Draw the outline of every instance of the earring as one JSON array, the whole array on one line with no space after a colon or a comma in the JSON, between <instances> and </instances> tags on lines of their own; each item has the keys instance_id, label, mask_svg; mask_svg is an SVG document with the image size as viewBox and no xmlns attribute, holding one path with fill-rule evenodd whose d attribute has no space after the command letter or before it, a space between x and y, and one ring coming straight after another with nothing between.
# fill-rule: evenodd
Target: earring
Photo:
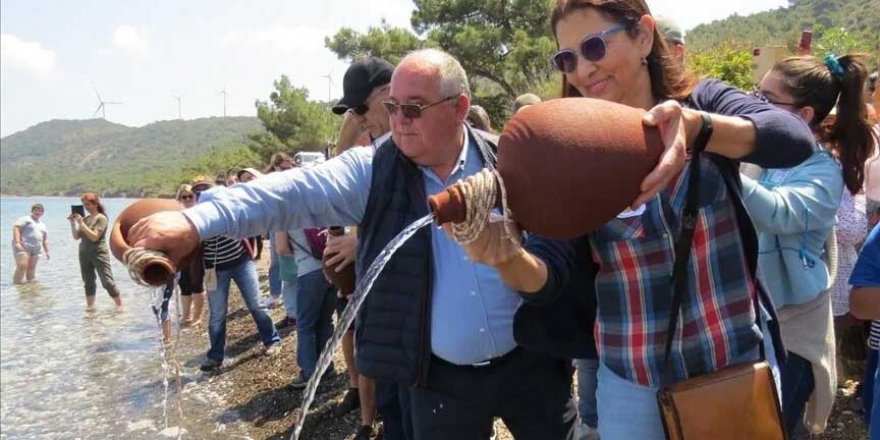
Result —
<instances>
[{"instance_id":1,"label":"earring","mask_svg":"<svg viewBox=\"0 0 880 440\"><path fill-rule=\"evenodd\" d=\"M641 65L647 66L648 64L648 62L646 58L644 57L642 57L640 63L641 61Z\"/></svg>"}]
</instances>

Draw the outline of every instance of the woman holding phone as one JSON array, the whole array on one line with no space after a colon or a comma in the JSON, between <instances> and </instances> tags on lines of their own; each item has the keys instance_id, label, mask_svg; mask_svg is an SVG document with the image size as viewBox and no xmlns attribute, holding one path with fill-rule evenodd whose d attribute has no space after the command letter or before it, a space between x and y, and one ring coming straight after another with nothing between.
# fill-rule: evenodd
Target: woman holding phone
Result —
<instances>
[{"instance_id":1,"label":"woman holding phone","mask_svg":"<svg viewBox=\"0 0 880 440\"><path fill-rule=\"evenodd\" d=\"M111 270L109 253L105 238L108 225L108 219L96 193L86 192L81 197L84 209L89 214L84 218L78 213L73 213L68 217L73 238L80 241L79 248L79 260L87 301L87 310L93 310L96 296L96 273L103 287L115 302L117 311L122 311L122 304L119 291L115 283Z\"/></svg>"}]
</instances>

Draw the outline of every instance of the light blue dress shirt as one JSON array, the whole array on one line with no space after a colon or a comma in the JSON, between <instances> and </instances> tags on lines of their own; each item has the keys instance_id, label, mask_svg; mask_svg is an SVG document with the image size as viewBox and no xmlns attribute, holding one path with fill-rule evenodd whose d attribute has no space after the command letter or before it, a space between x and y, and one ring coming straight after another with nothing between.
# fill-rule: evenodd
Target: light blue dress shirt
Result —
<instances>
[{"instance_id":1,"label":"light blue dress shirt","mask_svg":"<svg viewBox=\"0 0 880 440\"><path fill-rule=\"evenodd\" d=\"M202 239L218 235L241 237L258 235L270 230L284 230L335 224L359 224L366 209L372 173L373 147L352 148L338 157L308 169L299 168L271 174L259 179L227 188L216 188L202 194L198 205L183 212L197 229ZM513 336L513 316L521 301L518 295L504 284L495 268L468 261L464 250L439 229L431 228L434 272L432 299L431 345L433 354L455 364L474 364L506 354L516 346ZM420 167L424 179L426 195L439 193L447 186L482 169L481 157L477 144L466 137L459 161L448 178L444 182L429 168Z\"/></svg>"}]
</instances>

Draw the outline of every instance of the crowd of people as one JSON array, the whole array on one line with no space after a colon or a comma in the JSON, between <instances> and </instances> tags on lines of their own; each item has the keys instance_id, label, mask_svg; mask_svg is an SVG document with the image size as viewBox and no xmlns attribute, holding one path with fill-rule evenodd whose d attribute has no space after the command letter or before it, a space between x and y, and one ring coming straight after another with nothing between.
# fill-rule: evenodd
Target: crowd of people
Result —
<instances>
[{"instance_id":1,"label":"crowd of people","mask_svg":"<svg viewBox=\"0 0 880 440\"><path fill-rule=\"evenodd\" d=\"M654 19L643 0L557 0L551 14L551 29L558 46L550 61L563 74L561 97L589 97L645 110L644 122L660 130L665 148L655 169L646 176L631 207L598 229L574 240L557 240L511 230L507 222L490 223L475 240L463 245L439 228L423 228L398 249L376 281L342 347L350 385L336 413L362 412L355 439L372 439L377 414L381 415L384 439L487 439L493 436L493 420L500 417L516 439L662 439L667 437L656 395L661 388L747 362L765 360L773 372L784 434L798 440L824 431L842 381L858 378L863 415L880 440L880 405L871 405L880 392L878 357L880 332L880 93L863 55L793 56L777 62L751 93L716 80L694 78L683 65L686 49L682 33L670 19ZM291 389L303 390L333 329L333 311L341 312L352 293L338 291L323 273L327 266L354 266L359 278L400 230L428 213L426 197L496 164L498 139L486 110L473 104L466 72L454 57L436 48L409 53L396 65L372 56L351 64L343 79L344 96L331 111L343 117L334 159L303 168L283 152L275 155L265 173L249 167L181 186L176 196L185 210L159 213L137 222L128 238L136 245L164 252L177 262L196 251L200 256L178 276L186 323L198 323L206 294L210 348L201 369L208 373L223 367L229 284L235 281L254 320L267 356L277 355L281 342L276 326L297 328L296 371L291 370ZM96 195L82 196L89 217L70 216L90 307L95 296L95 274L121 307L102 243L107 221ZM32 278L37 256L48 248L39 205L15 224L16 280ZM255 265L264 237L270 242L269 297L261 303ZM534 94L517 97L512 113L542 101ZM284 303L285 318L275 326L265 308ZM320 230L330 225L346 226L346 234L329 237ZM571 393L576 370L577 393Z\"/></svg>"}]
</instances>

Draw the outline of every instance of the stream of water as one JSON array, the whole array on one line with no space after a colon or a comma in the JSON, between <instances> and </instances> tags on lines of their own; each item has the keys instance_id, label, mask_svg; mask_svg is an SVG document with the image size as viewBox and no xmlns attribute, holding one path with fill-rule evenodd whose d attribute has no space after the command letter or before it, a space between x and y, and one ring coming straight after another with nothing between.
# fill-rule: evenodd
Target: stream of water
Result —
<instances>
[{"instance_id":1,"label":"stream of water","mask_svg":"<svg viewBox=\"0 0 880 440\"><path fill-rule=\"evenodd\" d=\"M294 414L296 425L291 437L292 440L298 440L309 408L313 400L322 376L329 366L337 349L346 331L351 325L377 277L398 248L420 229L432 223L434 218L429 215L414 222L403 230L390 242L386 246L369 267L366 272L364 277L358 281L353 297L344 310L331 338L327 343L318 360L316 371L309 380L304 391L304 397L302 405Z\"/></svg>"}]
</instances>

